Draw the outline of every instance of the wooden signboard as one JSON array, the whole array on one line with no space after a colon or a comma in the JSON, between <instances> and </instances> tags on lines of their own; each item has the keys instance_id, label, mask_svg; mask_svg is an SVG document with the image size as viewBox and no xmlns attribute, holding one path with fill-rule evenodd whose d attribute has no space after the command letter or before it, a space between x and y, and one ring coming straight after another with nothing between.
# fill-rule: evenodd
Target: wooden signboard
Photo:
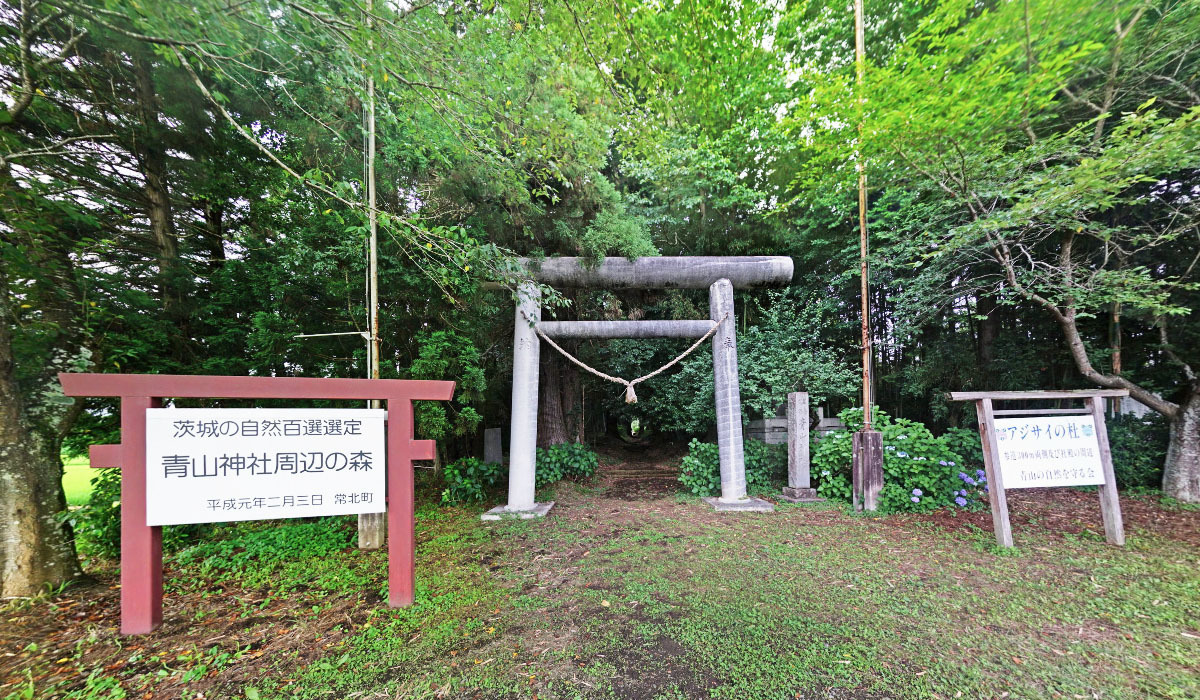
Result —
<instances>
[{"instance_id":1,"label":"wooden signboard","mask_svg":"<svg viewBox=\"0 0 1200 700\"><path fill-rule=\"evenodd\" d=\"M450 401L456 384L450 381L285 377L262 377L61 373L59 377L65 396L120 397L121 444L90 446L91 466L121 468L121 634L147 634L161 624L163 611L162 526L167 523L209 522L346 513L387 512L389 606L406 607L415 600L415 514L413 460L433 459L435 442L414 439L414 400ZM386 400L389 416L385 427L382 411L350 409L319 411L300 409L161 409L163 398Z\"/></svg>"},{"instance_id":2,"label":"wooden signboard","mask_svg":"<svg viewBox=\"0 0 1200 700\"><path fill-rule=\"evenodd\" d=\"M995 535L1000 546L1012 547L1013 543L1006 494L1006 489L1090 485L1099 486L1101 511L1107 542L1122 546L1125 540L1122 519L1105 423L1102 398L1128 396L1127 390L1065 390L1061 391L997 392L951 392L950 399L957 401L973 401L976 407ZM993 401L1029 401L1046 399L1083 401L1082 408L1018 409L995 409Z\"/></svg>"},{"instance_id":3,"label":"wooden signboard","mask_svg":"<svg viewBox=\"0 0 1200 700\"><path fill-rule=\"evenodd\" d=\"M385 411L381 409L237 408L153 408L146 410L146 450L147 465L146 520L150 526L380 513L386 512Z\"/></svg>"}]
</instances>

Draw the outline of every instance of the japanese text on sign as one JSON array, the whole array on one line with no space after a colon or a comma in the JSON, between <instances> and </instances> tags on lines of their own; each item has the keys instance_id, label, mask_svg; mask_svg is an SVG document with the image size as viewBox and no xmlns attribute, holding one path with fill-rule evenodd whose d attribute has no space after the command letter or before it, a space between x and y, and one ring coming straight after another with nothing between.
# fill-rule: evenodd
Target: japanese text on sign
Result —
<instances>
[{"instance_id":1,"label":"japanese text on sign","mask_svg":"<svg viewBox=\"0 0 1200 700\"><path fill-rule=\"evenodd\" d=\"M1091 415L1000 418L995 420L997 449L1004 488L1022 488L1104 484L1104 474L1095 424Z\"/></svg>"},{"instance_id":2,"label":"japanese text on sign","mask_svg":"<svg viewBox=\"0 0 1200 700\"><path fill-rule=\"evenodd\" d=\"M147 525L157 525L371 513L385 511L384 410L364 409L151 409L147 411Z\"/></svg>"}]
</instances>

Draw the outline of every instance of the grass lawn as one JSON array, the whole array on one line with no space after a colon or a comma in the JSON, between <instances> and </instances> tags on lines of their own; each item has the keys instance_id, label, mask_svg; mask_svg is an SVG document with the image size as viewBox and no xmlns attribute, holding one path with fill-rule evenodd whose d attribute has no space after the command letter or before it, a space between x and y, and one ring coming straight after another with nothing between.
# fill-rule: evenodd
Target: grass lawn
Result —
<instances>
[{"instance_id":1,"label":"grass lawn","mask_svg":"<svg viewBox=\"0 0 1200 700\"><path fill-rule=\"evenodd\" d=\"M68 505L76 506L85 504L91 492L91 479L97 473L89 467L88 456L69 458L64 458L64 466L63 485Z\"/></svg>"},{"instance_id":2,"label":"grass lawn","mask_svg":"<svg viewBox=\"0 0 1200 700\"><path fill-rule=\"evenodd\" d=\"M1130 542L1122 549L1104 544L1095 494L1058 490L1055 497L1017 491L1012 499L1016 551L994 547L987 513L862 518L835 504L781 505L773 514L717 514L697 499L675 494L630 499L609 477L590 485L561 483L549 494L559 503L544 521L480 523L478 508L436 508L431 487L418 514L418 592L416 606L401 610L386 609L386 553L355 550L352 518L217 527L204 542L167 558L165 624L153 635L128 639L116 636L118 591L112 562L91 562L96 582L0 610L0 695L16 698L594 698L598 699L771 698L1200 698L1200 534L1195 513L1145 497L1125 497Z\"/></svg>"}]
</instances>

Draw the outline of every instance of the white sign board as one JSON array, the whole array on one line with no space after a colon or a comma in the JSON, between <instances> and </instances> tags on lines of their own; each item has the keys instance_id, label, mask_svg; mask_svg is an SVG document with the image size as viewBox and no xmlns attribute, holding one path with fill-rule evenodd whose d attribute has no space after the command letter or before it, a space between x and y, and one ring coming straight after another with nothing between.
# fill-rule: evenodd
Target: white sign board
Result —
<instances>
[{"instance_id":1,"label":"white sign board","mask_svg":"<svg viewBox=\"0 0 1200 700\"><path fill-rule=\"evenodd\" d=\"M1094 420L1091 415L1054 416L1009 418L996 418L995 425L1000 470L1004 489L1104 484L1104 473Z\"/></svg>"},{"instance_id":2,"label":"white sign board","mask_svg":"<svg viewBox=\"0 0 1200 700\"><path fill-rule=\"evenodd\" d=\"M385 512L386 508L385 411L380 409L150 409L146 411L147 524L151 526Z\"/></svg>"}]
</instances>

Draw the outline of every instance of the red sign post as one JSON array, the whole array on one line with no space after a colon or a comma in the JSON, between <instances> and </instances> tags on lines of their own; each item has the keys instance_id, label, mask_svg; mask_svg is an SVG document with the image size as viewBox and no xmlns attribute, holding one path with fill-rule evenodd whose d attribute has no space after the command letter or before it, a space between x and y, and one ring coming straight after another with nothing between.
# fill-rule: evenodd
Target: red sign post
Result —
<instances>
[{"instance_id":1,"label":"red sign post","mask_svg":"<svg viewBox=\"0 0 1200 700\"><path fill-rule=\"evenodd\" d=\"M389 606L405 607L414 603L415 521L413 460L433 459L435 442L415 439L413 400L451 400L455 385L453 381L321 378L103 374L62 374L58 375L66 396L121 398L121 444L91 446L90 455L92 468L118 467L122 469L121 578L121 634L145 634L155 629L162 621L162 564L161 527L146 525L146 409L161 407L163 398L386 400L388 413L387 436L388 562Z\"/></svg>"}]
</instances>

